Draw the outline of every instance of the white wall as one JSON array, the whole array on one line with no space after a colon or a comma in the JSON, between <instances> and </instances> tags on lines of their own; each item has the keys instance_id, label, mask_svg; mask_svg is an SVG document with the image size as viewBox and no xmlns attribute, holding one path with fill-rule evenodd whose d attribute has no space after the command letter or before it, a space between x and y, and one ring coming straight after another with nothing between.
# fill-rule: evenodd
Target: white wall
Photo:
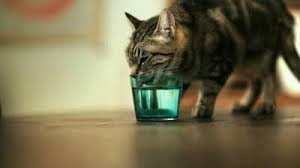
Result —
<instances>
[{"instance_id":1,"label":"white wall","mask_svg":"<svg viewBox=\"0 0 300 168\"><path fill-rule=\"evenodd\" d=\"M131 92L128 79L129 69L126 62L124 51L130 35L131 29L124 15L125 10L145 19L156 14L160 11L161 5L161 0L106 0L104 11L100 14L105 17L102 27L104 27L104 44L96 48L84 43L62 44L21 45L8 47L6 46L0 47L0 79L3 114L7 116L72 112L95 110L102 112L121 109L132 109Z\"/></svg>"},{"instance_id":2,"label":"white wall","mask_svg":"<svg viewBox=\"0 0 300 168\"><path fill-rule=\"evenodd\" d=\"M288 67L282 58L279 61L278 65L280 81L283 91L284 92L289 95L292 96L299 97L300 93L300 83L297 78L293 75ZM296 45L299 53L300 55L300 11L294 11L293 13L296 19L296 29L295 27L296 35Z\"/></svg>"}]
</instances>

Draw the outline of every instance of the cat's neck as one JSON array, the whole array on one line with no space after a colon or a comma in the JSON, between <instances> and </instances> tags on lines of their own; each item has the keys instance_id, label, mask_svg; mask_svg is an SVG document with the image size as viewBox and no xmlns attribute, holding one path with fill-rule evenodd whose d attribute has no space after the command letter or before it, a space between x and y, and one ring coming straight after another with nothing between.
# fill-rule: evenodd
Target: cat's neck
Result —
<instances>
[{"instance_id":1,"label":"cat's neck","mask_svg":"<svg viewBox=\"0 0 300 168\"><path fill-rule=\"evenodd\" d=\"M176 23L176 45L178 50L182 50L186 48L187 48L188 44L189 44L191 31L190 29L192 26L192 18L190 14L185 8L180 5L176 3L175 4L168 8L167 9L171 11L175 17Z\"/></svg>"}]
</instances>

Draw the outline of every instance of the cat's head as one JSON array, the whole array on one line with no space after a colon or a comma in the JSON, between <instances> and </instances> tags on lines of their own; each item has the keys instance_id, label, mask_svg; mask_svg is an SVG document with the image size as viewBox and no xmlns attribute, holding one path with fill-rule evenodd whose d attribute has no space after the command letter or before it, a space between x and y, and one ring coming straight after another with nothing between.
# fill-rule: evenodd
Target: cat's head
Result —
<instances>
[{"instance_id":1,"label":"cat's head","mask_svg":"<svg viewBox=\"0 0 300 168\"><path fill-rule=\"evenodd\" d=\"M127 49L127 58L129 65L131 69L131 75L137 76L141 81L157 80L164 76L170 76L174 75L175 71L178 67L178 63L176 62L175 57L177 51L176 40L176 23L174 15L168 10L164 10L159 17L155 17L150 19L146 21L142 21L138 19L127 13L126 14L127 18L133 26L134 30L129 45Z\"/></svg>"}]
</instances>

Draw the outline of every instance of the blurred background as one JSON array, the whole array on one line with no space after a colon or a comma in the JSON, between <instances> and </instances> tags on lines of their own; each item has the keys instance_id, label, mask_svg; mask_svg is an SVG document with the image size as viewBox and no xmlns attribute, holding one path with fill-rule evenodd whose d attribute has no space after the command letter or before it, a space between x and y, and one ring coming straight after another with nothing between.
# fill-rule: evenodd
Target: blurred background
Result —
<instances>
[{"instance_id":1,"label":"blurred background","mask_svg":"<svg viewBox=\"0 0 300 168\"><path fill-rule=\"evenodd\" d=\"M93 111L103 113L120 110L133 110L131 91L128 77L129 69L125 57L125 49L132 30L124 15L125 11L141 19L145 19L158 14L166 2L158 0L43 0L2 0L0 4L0 91L2 115L7 116L41 115L59 113L73 113ZM282 106L297 107L300 102L300 84L290 73L284 62L280 60L278 64L278 81L280 88L279 101ZM233 87L229 87L218 102L218 108L225 108L241 95L241 91ZM290 0L289 6L297 21L296 31L297 35L297 45L300 52L300 11L296 0ZM189 108L192 104L195 97L194 91L192 88L183 102L183 108ZM235 77L235 83L244 83L240 77Z\"/></svg>"}]
</instances>

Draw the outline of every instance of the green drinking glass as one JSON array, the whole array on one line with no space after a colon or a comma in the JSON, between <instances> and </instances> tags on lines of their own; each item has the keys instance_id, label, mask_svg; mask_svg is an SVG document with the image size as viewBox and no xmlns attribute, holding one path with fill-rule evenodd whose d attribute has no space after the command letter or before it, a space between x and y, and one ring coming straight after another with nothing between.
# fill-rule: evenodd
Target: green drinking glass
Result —
<instances>
[{"instance_id":1,"label":"green drinking glass","mask_svg":"<svg viewBox=\"0 0 300 168\"><path fill-rule=\"evenodd\" d=\"M175 78L171 78L165 79L157 84L150 84L140 83L136 77L132 76L130 78L132 89L135 111L137 121L173 121L178 120L179 115L180 103L181 98L182 94L183 82Z\"/></svg>"}]
</instances>

